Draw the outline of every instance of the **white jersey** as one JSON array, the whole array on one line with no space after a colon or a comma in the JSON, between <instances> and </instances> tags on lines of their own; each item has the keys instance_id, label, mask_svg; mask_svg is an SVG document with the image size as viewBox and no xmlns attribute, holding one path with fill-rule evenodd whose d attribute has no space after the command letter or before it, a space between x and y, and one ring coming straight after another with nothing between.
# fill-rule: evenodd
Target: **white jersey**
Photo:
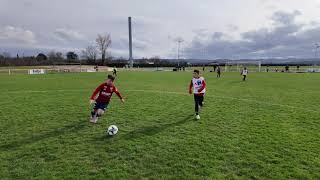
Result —
<instances>
[{"instance_id":1,"label":"white jersey","mask_svg":"<svg viewBox=\"0 0 320 180\"><path fill-rule=\"evenodd\" d=\"M194 94L204 94L206 92L206 88L204 88L201 92L197 92L206 85L205 81L203 77L199 77L201 78L193 78L192 80L193 86L193 90Z\"/></svg>"},{"instance_id":2,"label":"white jersey","mask_svg":"<svg viewBox=\"0 0 320 180\"><path fill-rule=\"evenodd\" d=\"M242 70L242 75L248 75L248 70Z\"/></svg>"}]
</instances>

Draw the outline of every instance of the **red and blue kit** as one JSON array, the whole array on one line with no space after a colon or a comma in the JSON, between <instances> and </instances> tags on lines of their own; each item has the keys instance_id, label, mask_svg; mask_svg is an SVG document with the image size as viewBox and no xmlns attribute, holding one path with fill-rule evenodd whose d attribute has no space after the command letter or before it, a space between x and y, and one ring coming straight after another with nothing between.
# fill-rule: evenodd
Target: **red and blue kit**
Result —
<instances>
[{"instance_id":1,"label":"red and blue kit","mask_svg":"<svg viewBox=\"0 0 320 180\"><path fill-rule=\"evenodd\" d=\"M106 107L109 103L114 92L120 99L124 99L123 98L117 88L113 85L111 86L106 83L101 83L103 84L99 85L93 93L91 97L91 99L96 101L96 103L94 109L101 109L105 110Z\"/></svg>"}]
</instances>

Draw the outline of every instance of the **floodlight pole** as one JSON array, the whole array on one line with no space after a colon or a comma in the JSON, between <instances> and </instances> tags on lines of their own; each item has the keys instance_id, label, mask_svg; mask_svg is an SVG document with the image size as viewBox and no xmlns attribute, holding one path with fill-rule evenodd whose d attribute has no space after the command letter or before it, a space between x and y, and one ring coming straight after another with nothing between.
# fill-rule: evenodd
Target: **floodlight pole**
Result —
<instances>
[{"instance_id":1,"label":"floodlight pole","mask_svg":"<svg viewBox=\"0 0 320 180\"><path fill-rule=\"evenodd\" d=\"M132 32L131 21L131 17L128 17L128 21L129 35L129 54L130 68L133 68L133 62L132 47Z\"/></svg>"},{"instance_id":2,"label":"floodlight pole","mask_svg":"<svg viewBox=\"0 0 320 180\"><path fill-rule=\"evenodd\" d=\"M181 41L178 41L178 57L177 55L179 61L180 58L180 45Z\"/></svg>"},{"instance_id":3,"label":"floodlight pole","mask_svg":"<svg viewBox=\"0 0 320 180\"><path fill-rule=\"evenodd\" d=\"M318 55L318 50L320 47L320 46L317 42L315 45L316 46L315 49L315 59L317 59Z\"/></svg>"},{"instance_id":4,"label":"floodlight pole","mask_svg":"<svg viewBox=\"0 0 320 180\"><path fill-rule=\"evenodd\" d=\"M178 45L178 54L177 56L178 60L178 67L180 67L180 46L183 41L182 39L178 39L177 41Z\"/></svg>"}]
</instances>

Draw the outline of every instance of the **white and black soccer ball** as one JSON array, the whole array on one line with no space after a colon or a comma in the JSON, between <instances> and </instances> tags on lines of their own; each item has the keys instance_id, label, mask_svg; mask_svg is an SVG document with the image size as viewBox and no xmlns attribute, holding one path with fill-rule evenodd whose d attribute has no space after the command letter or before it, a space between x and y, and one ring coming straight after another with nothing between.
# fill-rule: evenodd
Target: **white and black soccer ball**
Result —
<instances>
[{"instance_id":1,"label":"white and black soccer ball","mask_svg":"<svg viewBox=\"0 0 320 180\"><path fill-rule=\"evenodd\" d=\"M114 125L110 125L112 126L109 126L107 130L107 134L110 136L112 136L116 135L118 131L118 127Z\"/></svg>"}]
</instances>

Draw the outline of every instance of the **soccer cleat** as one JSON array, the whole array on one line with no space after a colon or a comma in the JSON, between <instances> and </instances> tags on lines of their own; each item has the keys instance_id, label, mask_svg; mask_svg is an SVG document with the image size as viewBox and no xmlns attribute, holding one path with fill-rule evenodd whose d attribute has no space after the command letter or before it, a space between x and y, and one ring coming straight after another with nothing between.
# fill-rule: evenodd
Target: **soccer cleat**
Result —
<instances>
[{"instance_id":1,"label":"soccer cleat","mask_svg":"<svg viewBox=\"0 0 320 180\"><path fill-rule=\"evenodd\" d=\"M196 115L196 120L200 120L200 115Z\"/></svg>"},{"instance_id":2,"label":"soccer cleat","mask_svg":"<svg viewBox=\"0 0 320 180\"><path fill-rule=\"evenodd\" d=\"M90 122L96 124L98 120L98 117L92 117L90 120Z\"/></svg>"}]
</instances>

